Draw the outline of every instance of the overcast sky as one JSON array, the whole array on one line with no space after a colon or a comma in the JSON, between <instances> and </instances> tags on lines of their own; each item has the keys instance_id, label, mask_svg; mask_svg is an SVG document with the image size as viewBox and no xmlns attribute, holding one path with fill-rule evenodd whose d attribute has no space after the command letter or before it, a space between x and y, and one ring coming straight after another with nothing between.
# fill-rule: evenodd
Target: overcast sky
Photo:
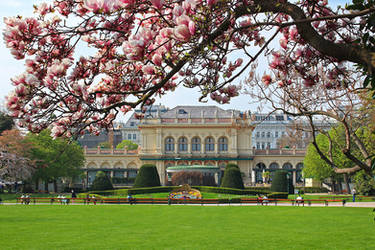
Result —
<instances>
[{"instance_id":1,"label":"overcast sky","mask_svg":"<svg viewBox=\"0 0 375 250\"><path fill-rule=\"evenodd\" d=\"M10 54L9 49L5 48L3 40L1 38L0 47L1 58L0 63L0 78L2 81L0 91L0 102L3 103L6 95L13 89L10 79L12 77L21 74L24 70L24 62L15 60ZM1 0L0 3L0 17L1 15L0 26L2 32L4 28L3 18L6 17L20 15L25 17L28 16L32 16L33 12L33 4L37 4L43 2L47 2L49 1L33 0ZM219 105L215 102L209 101L208 103L204 104L197 102L200 96L198 91L194 89L188 89L180 87L176 89L176 91L168 94L156 102L156 104L161 103L171 108L178 105ZM256 106L250 104L249 96L241 95L240 96L232 99L230 104L220 105L221 108L226 109L251 110L252 112L256 112ZM349 0L338 0L332 1L328 1L335 5L339 4L343 5ZM265 69L264 68L257 72L261 75Z\"/></svg>"}]
</instances>

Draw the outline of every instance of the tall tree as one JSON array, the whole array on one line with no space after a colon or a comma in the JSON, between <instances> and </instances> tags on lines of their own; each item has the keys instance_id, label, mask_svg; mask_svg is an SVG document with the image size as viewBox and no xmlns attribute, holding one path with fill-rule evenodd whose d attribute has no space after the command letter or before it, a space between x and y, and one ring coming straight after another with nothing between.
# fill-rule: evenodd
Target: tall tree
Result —
<instances>
[{"instance_id":1,"label":"tall tree","mask_svg":"<svg viewBox=\"0 0 375 250\"><path fill-rule=\"evenodd\" d=\"M26 72L12 79L16 89L7 99L7 107L15 117L21 118L24 126L36 133L52 125L53 136L80 132L86 129L97 134L101 128L110 127L119 112L125 113L138 105L146 105L155 102L154 97L163 95L181 85L190 88L199 88L202 94L201 101L209 97L220 103L228 103L231 98L238 95L240 86L235 84L244 73L257 67L256 61L262 56L269 56L270 68L276 70L280 76L285 77L298 73L307 86L318 85L323 88L339 85L347 80L347 69L341 66L346 62L357 64L359 72L367 77L364 85L375 87L375 81L372 76L375 68L373 31L375 7L373 1L357 1L346 9L339 7L335 10L324 0L281 1L247 0L56 0L51 4L43 3L35 7L36 17L24 18L20 16L5 19L4 40L12 55L19 60L25 59ZM92 48L93 54L80 54L78 47L83 45ZM330 85L326 87L321 79L330 77ZM264 74L264 82L270 82L270 75ZM317 72L317 65L322 67Z\"/></svg>"},{"instance_id":2,"label":"tall tree","mask_svg":"<svg viewBox=\"0 0 375 250\"><path fill-rule=\"evenodd\" d=\"M28 152L31 150L32 146L31 144L25 141L23 137L18 130L12 129L14 130L7 130L2 133L0 137L0 147L1 151L0 156L0 179L11 182L20 181L24 181L30 179L36 168L35 161L31 160L28 156Z\"/></svg>"},{"instance_id":3,"label":"tall tree","mask_svg":"<svg viewBox=\"0 0 375 250\"><path fill-rule=\"evenodd\" d=\"M309 132L312 136L312 144L319 155L333 170L336 173L352 174L362 170L370 176L374 175L373 169L375 164L374 145L374 136L370 129L372 121L371 115L374 111L372 109L364 108L366 104L364 96L368 97L373 93L367 88L363 88L360 78L355 71L348 70L347 78L351 81L344 81L339 84L332 84L329 76L323 79L322 84L328 85L326 89L319 86L302 87L298 73L292 78L286 78L273 84L256 76L250 76L247 83L249 93L258 100L268 103L274 111L282 112L288 115L293 116L308 128ZM336 150L352 163L343 165L335 160ZM328 147L324 147L325 144L319 145L317 139L318 134L323 134L328 141ZM332 126L332 131L328 133L327 128ZM365 133L368 136L361 136ZM277 71L274 76L277 77ZM322 70L319 65L318 69Z\"/></svg>"},{"instance_id":4,"label":"tall tree","mask_svg":"<svg viewBox=\"0 0 375 250\"><path fill-rule=\"evenodd\" d=\"M0 136L4 130L11 130L13 128L14 124L13 118L3 112L0 111Z\"/></svg>"},{"instance_id":5,"label":"tall tree","mask_svg":"<svg viewBox=\"0 0 375 250\"><path fill-rule=\"evenodd\" d=\"M53 139L50 135L50 131L45 130L38 134L28 133L26 140L31 143L32 143L33 147L30 153L30 158L35 160L37 162L38 168L33 177L35 181L42 180L47 184L53 181L55 190L56 190L56 182L59 178L64 177L73 178L80 175L81 171L80 169L84 164L84 156L82 148L75 142L70 141L65 138L61 138Z\"/></svg>"},{"instance_id":6,"label":"tall tree","mask_svg":"<svg viewBox=\"0 0 375 250\"><path fill-rule=\"evenodd\" d=\"M124 140L115 147L118 149L124 149L125 147L129 150L136 150L138 147L139 146L135 143L129 140Z\"/></svg>"}]
</instances>

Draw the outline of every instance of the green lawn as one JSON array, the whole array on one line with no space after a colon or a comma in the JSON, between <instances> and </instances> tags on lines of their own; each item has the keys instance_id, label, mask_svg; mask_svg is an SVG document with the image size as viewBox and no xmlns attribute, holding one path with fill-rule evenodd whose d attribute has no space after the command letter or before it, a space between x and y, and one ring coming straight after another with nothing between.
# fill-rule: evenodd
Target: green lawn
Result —
<instances>
[{"instance_id":1,"label":"green lawn","mask_svg":"<svg viewBox=\"0 0 375 250\"><path fill-rule=\"evenodd\" d=\"M65 206L61 205L13 205L9 206L0 206L0 215L1 249L375 249L375 232L374 215L371 208L296 207L254 206L200 206L118 205Z\"/></svg>"}]
</instances>

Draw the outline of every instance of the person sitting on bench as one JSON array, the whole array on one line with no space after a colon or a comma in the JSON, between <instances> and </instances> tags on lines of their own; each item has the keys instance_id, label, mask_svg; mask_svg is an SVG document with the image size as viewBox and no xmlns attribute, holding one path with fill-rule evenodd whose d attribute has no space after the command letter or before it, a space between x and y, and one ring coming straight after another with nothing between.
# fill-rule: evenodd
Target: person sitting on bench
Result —
<instances>
[{"instance_id":1,"label":"person sitting on bench","mask_svg":"<svg viewBox=\"0 0 375 250\"><path fill-rule=\"evenodd\" d=\"M304 202L303 198L299 195L296 199L296 203L299 207L299 204L304 204Z\"/></svg>"}]
</instances>

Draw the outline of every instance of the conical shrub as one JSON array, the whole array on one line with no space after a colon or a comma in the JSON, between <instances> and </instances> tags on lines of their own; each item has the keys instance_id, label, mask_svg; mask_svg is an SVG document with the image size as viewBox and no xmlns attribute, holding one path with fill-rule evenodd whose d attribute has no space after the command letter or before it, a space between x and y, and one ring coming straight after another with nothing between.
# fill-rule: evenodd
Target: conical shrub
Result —
<instances>
[{"instance_id":1,"label":"conical shrub","mask_svg":"<svg viewBox=\"0 0 375 250\"><path fill-rule=\"evenodd\" d=\"M156 166L152 164L145 164L140 168L139 172L136 177L134 187L138 188L141 187L149 187L160 186L160 180L158 172Z\"/></svg>"},{"instance_id":2,"label":"conical shrub","mask_svg":"<svg viewBox=\"0 0 375 250\"><path fill-rule=\"evenodd\" d=\"M233 188L240 189L244 189L244 186L242 178L241 173L237 165L233 164L230 165L233 165L228 167L229 164L228 164L224 172L224 176L222 180L221 187Z\"/></svg>"}]
</instances>

